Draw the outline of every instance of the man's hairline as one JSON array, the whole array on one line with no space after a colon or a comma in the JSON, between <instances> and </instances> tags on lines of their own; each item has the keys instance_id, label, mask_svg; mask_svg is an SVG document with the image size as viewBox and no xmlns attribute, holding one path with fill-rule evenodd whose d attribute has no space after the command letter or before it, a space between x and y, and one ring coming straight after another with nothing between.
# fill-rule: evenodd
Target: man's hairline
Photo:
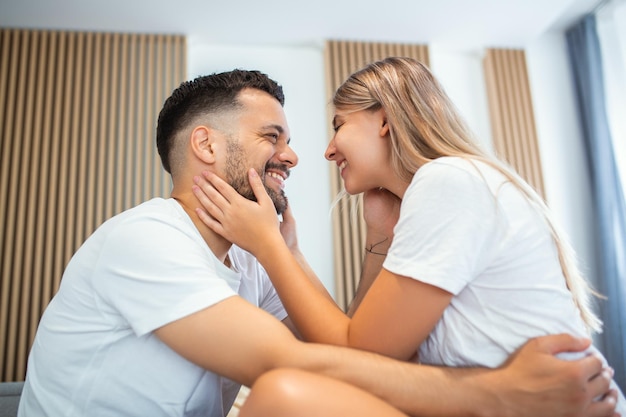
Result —
<instances>
[{"instance_id":1,"label":"man's hairline","mask_svg":"<svg viewBox=\"0 0 626 417\"><path fill-rule=\"evenodd\" d=\"M239 117L247 106L244 102L240 99L245 92L251 91L264 93L278 102L280 106L284 109L283 103L271 93L260 88L249 86L241 89L237 92L231 105L221 107L217 110L213 111L206 111L197 115L188 122L186 127L180 129L177 133L173 135L173 143L169 150L174 150L180 145L179 142L183 140L178 136L183 136L187 139L193 130L200 126L205 126L210 129L218 131L229 137L233 136L233 131L232 127L227 128L223 125L228 125L235 126L238 122L230 123L216 123L214 119L211 123L206 123L208 118L212 115L216 116L220 118L235 114ZM170 171L174 171L174 165L171 157L169 161L170 167ZM174 172L169 172L173 180L174 178ZM170 155L173 156L174 152Z\"/></svg>"}]
</instances>

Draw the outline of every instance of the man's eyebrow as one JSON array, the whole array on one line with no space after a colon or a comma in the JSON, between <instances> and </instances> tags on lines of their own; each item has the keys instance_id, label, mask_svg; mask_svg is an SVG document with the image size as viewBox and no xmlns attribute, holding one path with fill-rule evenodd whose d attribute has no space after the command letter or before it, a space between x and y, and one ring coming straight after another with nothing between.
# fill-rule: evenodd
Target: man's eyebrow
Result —
<instances>
[{"instance_id":1,"label":"man's eyebrow","mask_svg":"<svg viewBox=\"0 0 626 417\"><path fill-rule=\"evenodd\" d=\"M284 133L284 129L285 130L282 125L276 124L271 124L262 127L263 130L275 129L280 133Z\"/></svg>"}]
</instances>

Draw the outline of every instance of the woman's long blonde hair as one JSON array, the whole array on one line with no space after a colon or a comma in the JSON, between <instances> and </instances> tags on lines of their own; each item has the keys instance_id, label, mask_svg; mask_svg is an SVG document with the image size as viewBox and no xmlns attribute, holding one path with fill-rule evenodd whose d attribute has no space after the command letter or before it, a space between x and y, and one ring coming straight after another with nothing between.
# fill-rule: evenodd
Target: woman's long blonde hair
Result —
<instances>
[{"instance_id":1,"label":"woman's long blonde hair","mask_svg":"<svg viewBox=\"0 0 626 417\"><path fill-rule=\"evenodd\" d=\"M592 330L601 331L601 322L591 309L591 294L598 295L590 287L579 270L573 250L552 219L549 210L540 196L509 166L481 149L470 130L439 83L424 65L411 58L391 57L373 63L351 75L337 90L333 98L333 104L336 110L351 112L365 110L374 111L382 108L386 114L391 143L391 164L397 176L405 182L410 182L418 168L429 161L446 156L454 156L483 162L498 170L532 202L545 217L556 245L562 270L568 287L586 325Z\"/></svg>"}]
</instances>

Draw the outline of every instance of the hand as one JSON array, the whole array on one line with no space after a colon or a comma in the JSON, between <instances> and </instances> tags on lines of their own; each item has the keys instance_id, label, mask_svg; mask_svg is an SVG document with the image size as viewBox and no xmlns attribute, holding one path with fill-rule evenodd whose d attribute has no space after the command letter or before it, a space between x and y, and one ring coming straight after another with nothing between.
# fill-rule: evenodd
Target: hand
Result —
<instances>
[{"instance_id":1,"label":"hand","mask_svg":"<svg viewBox=\"0 0 626 417\"><path fill-rule=\"evenodd\" d=\"M372 245L376 246L384 241L384 249L388 248L393 238L393 230L399 218L401 201L396 195L384 189L377 188L366 191L363 195L363 215L367 228L367 234L366 245L370 250ZM382 251L381 246L373 250Z\"/></svg>"},{"instance_id":2,"label":"hand","mask_svg":"<svg viewBox=\"0 0 626 417\"><path fill-rule=\"evenodd\" d=\"M612 370L603 367L601 359L592 354L576 361L565 361L554 357L557 353L571 351L583 351L590 345L590 341L563 334L540 337L532 340L527 343L499 369L492 374L499 374L494 385L500 403L510 416L520 417L543 416L594 417L615 416L616 392L608 390L612 375ZM594 398L602 398L595 402Z\"/></svg>"},{"instance_id":3,"label":"hand","mask_svg":"<svg viewBox=\"0 0 626 417\"><path fill-rule=\"evenodd\" d=\"M272 237L276 237L282 241L279 229L279 222L274 205L267 193L256 171L252 169L249 172L249 181L256 197L257 202L246 199L228 184L212 172L203 172L202 176L194 176L195 185L192 189L203 208L197 208L196 212L202 222L212 230L235 244L257 256L259 251L271 248Z\"/></svg>"},{"instance_id":4,"label":"hand","mask_svg":"<svg viewBox=\"0 0 626 417\"><path fill-rule=\"evenodd\" d=\"M280 231L282 236L284 240L291 252L299 252L298 240L297 239L296 222L294 217L292 213L291 206L288 205L286 209L282 215L283 220L280 224Z\"/></svg>"}]
</instances>

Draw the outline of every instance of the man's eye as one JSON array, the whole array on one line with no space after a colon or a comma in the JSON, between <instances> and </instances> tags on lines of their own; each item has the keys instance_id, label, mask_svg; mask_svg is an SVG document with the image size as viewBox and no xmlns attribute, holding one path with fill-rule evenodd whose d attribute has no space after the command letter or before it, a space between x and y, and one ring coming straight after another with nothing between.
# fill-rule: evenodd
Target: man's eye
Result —
<instances>
[{"instance_id":1,"label":"man's eye","mask_svg":"<svg viewBox=\"0 0 626 417\"><path fill-rule=\"evenodd\" d=\"M270 138L270 140L274 143L276 143L278 140L279 135L277 134L267 134L266 137Z\"/></svg>"}]
</instances>

